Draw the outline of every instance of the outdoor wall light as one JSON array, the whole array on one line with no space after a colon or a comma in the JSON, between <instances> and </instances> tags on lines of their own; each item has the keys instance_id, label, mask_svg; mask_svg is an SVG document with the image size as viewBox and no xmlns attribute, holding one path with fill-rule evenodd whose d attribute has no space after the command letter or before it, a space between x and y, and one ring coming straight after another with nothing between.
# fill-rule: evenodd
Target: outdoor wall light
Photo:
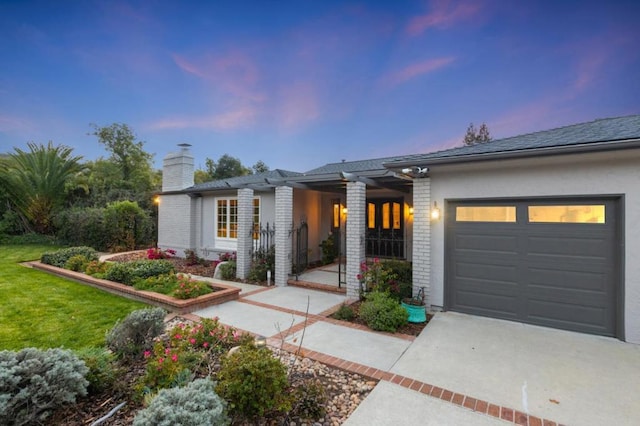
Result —
<instances>
[{"instance_id":1,"label":"outdoor wall light","mask_svg":"<svg viewBox=\"0 0 640 426\"><path fill-rule=\"evenodd\" d=\"M343 207L342 209L342 213L345 215L347 215L348 211L347 207Z\"/></svg>"},{"instance_id":2,"label":"outdoor wall light","mask_svg":"<svg viewBox=\"0 0 640 426\"><path fill-rule=\"evenodd\" d=\"M434 201L434 205L431 211L431 219L434 220L438 220L440 217L440 210L437 205L437 202Z\"/></svg>"},{"instance_id":3,"label":"outdoor wall light","mask_svg":"<svg viewBox=\"0 0 640 426\"><path fill-rule=\"evenodd\" d=\"M408 211L409 213L409 215L413 215L414 213L414 209L413 207L409 207Z\"/></svg>"},{"instance_id":4,"label":"outdoor wall light","mask_svg":"<svg viewBox=\"0 0 640 426\"><path fill-rule=\"evenodd\" d=\"M158 205L160 204L161 200L160 196L158 195L156 195L153 199L153 204L157 206Z\"/></svg>"}]
</instances>

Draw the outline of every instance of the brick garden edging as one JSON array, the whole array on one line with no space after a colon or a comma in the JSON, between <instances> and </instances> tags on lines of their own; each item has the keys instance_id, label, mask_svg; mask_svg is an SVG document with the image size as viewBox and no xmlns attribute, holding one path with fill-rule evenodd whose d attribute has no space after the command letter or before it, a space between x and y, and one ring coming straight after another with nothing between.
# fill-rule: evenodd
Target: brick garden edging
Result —
<instances>
[{"instance_id":1,"label":"brick garden edging","mask_svg":"<svg viewBox=\"0 0 640 426\"><path fill-rule=\"evenodd\" d=\"M99 289L130 299L147 303L181 314L185 314L213 305L219 304L238 299L241 290L239 288L217 283L211 285L219 291L217 291L191 299L179 299L169 296L153 292L137 290L130 286L90 276L83 273L68 270L50 265L44 264L38 261L26 263L31 267L63 277L71 279L82 284L86 284Z\"/></svg>"}]
</instances>

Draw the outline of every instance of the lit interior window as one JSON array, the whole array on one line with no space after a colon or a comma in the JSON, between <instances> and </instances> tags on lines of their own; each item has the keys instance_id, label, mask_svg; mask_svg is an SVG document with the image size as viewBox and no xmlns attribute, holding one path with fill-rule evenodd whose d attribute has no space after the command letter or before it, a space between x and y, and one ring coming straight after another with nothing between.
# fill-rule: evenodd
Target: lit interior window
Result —
<instances>
[{"instance_id":1,"label":"lit interior window","mask_svg":"<svg viewBox=\"0 0 640 426\"><path fill-rule=\"evenodd\" d=\"M601 224L605 223L605 205L543 205L538 206L528 206L529 222L536 223L596 223Z\"/></svg>"},{"instance_id":2,"label":"lit interior window","mask_svg":"<svg viewBox=\"0 0 640 426\"><path fill-rule=\"evenodd\" d=\"M458 206L456 209L456 221L461 222L501 222L512 223L516 222L516 206Z\"/></svg>"}]
</instances>

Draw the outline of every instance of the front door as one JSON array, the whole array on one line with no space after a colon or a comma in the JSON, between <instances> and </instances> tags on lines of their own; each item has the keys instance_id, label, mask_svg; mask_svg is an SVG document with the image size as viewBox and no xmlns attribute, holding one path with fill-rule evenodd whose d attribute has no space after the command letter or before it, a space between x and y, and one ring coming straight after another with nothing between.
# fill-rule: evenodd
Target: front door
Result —
<instances>
[{"instance_id":1,"label":"front door","mask_svg":"<svg viewBox=\"0 0 640 426\"><path fill-rule=\"evenodd\" d=\"M383 199L367 199L366 222L367 226L366 235L366 256L371 257L400 258L405 258L404 249L404 203L402 198Z\"/></svg>"}]
</instances>

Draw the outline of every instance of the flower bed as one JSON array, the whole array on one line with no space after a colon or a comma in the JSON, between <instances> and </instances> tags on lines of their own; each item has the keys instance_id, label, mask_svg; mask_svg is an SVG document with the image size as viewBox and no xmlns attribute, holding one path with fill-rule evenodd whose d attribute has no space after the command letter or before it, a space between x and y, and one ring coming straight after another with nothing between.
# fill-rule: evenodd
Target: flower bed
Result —
<instances>
[{"instance_id":1,"label":"flower bed","mask_svg":"<svg viewBox=\"0 0 640 426\"><path fill-rule=\"evenodd\" d=\"M212 305L219 304L239 298L240 289L235 287L217 283L211 286L215 292L189 299L180 299L150 291L141 290L137 290L130 286L90 276L83 273L73 271L44 264L40 262L30 262L29 265L37 269L42 270L86 284L131 299L145 302L155 306L159 306L176 313L188 313Z\"/></svg>"}]
</instances>

